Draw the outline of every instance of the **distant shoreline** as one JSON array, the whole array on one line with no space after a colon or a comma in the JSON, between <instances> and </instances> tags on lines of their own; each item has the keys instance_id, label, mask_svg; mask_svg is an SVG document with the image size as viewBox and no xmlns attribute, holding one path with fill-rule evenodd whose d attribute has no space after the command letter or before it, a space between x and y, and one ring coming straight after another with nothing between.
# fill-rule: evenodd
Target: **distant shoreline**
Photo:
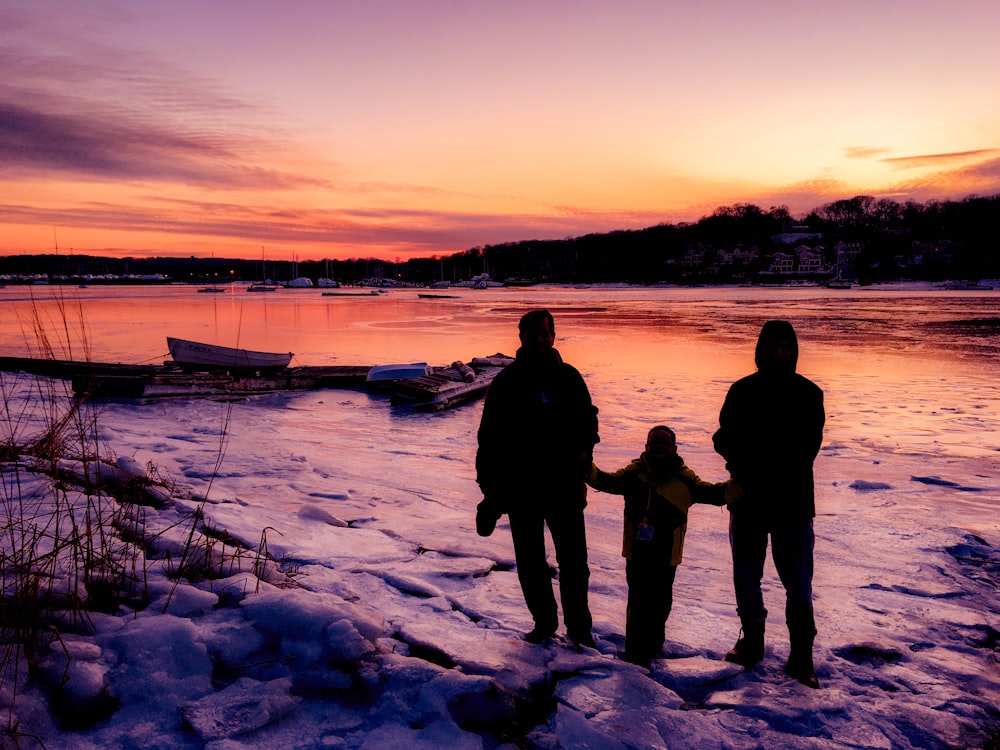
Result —
<instances>
[{"instance_id":1,"label":"distant shoreline","mask_svg":"<svg viewBox=\"0 0 1000 750\"><path fill-rule=\"evenodd\" d=\"M625 282L596 282L592 283L540 282L533 284L492 287L496 289L646 289L783 289L787 290L828 289L823 283L804 283L800 281L790 281L785 283L729 284L695 284L657 283L641 284ZM830 291L857 291L866 290L889 291L988 291L1000 289L1000 279L983 279L976 282L960 279L941 279L932 281L902 280L863 284L855 283L850 286ZM8 279L0 278L0 287L36 288L55 287L107 287L118 286L205 287L205 281L191 282L164 279L150 280L128 279L100 279L96 280L76 279L39 282L34 280ZM231 282L217 286L218 291L246 291L252 282ZM410 291L432 288L424 285L401 285L392 287L379 287L385 291ZM286 287L279 284L280 288L291 293L322 290L322 287ZM459 285L454 289L465 289Z\"/></svg>"}]
</instances>

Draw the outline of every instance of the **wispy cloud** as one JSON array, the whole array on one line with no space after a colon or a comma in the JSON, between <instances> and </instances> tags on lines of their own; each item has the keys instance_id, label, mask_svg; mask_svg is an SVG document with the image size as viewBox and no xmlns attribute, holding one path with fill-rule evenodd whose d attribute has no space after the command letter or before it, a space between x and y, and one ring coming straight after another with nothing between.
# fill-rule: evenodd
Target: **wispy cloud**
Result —
<instances>
[{"instance_id":1,"label":"wispy cloud","mask_svg":"<svg viewBox=\"0 0 1000 750\"><path fill-rule=\"evenodd\" d=\"M245 154L261 147L251 140L210 131L178 132L172 128L149 123L132 113L89 112L82 114L65 115L9 103L0 104L0 175L21 177L60 176L98 181L144 181L177 183L217 189L246 188L285 188L321 185L321 181L275 170L246 159Z\"/></svg>"},{"instance_id":2,"label":"wispy cloud","mask_svg":"<svg viewBox=\"0 0 1000 750\"><path fill-rule=\"evenodd\" d=\"M72 48L55 54L14 41L0 50L0 69L5 70L0 86L0 176L22 178L56 178L85 181L174 183L211 189L282 189L323 185L321 181L272 167L267 156L285 147L274 134L239 123L264 121L264 113L204 80L140 52L89 45L85 55L72 55ZM23 17L7 13L7 20L29 26Z\"/></svg>"},{"instance_id":3,"label":"wispy cloud","mask_svg":"<svg viewBox=\"0 0 1000 750\"><path fill-rule=\"evenodd\" d=\"M895 190L909 200L921 201L946 198L959 198L971 195L991 195L1000 194L1000 155L993 158L980 159L971 164L965 164L949 169L941 169L894 185ZM1000 154L1000 150L993 149L974 152L983 155ZM946 166L951 164L953 160L943 159L939 166Z\"/></svg>"},{"instance_id":4,"label":"wispy cloud","mask_svg":"<svg viewBox=\"0 0 1000 750\"><path fill-rule=\"evenodd\" d=\"M888 149L880 147L849 147L845 149L845 157L852 159L868 159L879 156L883 154L888 153Z\"/></svg>"},{"instance_id":5,"label":"wispy cloud","mask_svg":"<svg viewBox=\"0 0 1000 750\"><path fill-rule=\"evenodd\" d=\"M197 134L178 134L163 128L115 118L86 115L60 115L7 103L0 106L0 173L9 176L64 176L103 181L163 181L222 188L247 184L287 184L293 181L289 177L243 163L235 157L233 144L224 145Z\"/></svg>"},{"instance_id":6,"label":"wispy cloud","mask_svg":"<svg viewBox=\"0 0 1000 750\"><path fill-rule=\"evenodd\" d=\"M981 149L937 154L930 154L888 158L881 160L885 163L900 169L923 168L939 168L958 163L966 163L970 161L977 161L995 154L1000 153L999 149Z\"/></svg>"},{"instance_id":7,"label":"wispy cloud","mask_svg":"<svg viewBox=\"0 0 1000 750\"><path fill-rule=\"evenodd\" d=\"M1000 189L1000 156L971 166L961 171L964 174L974 178L979 178L991 180L996 189Z\"/></svg>"},{"instance_id":8,"label":"wispy cloud","mask_svg":"<svg viewBox=\"0 0 1000 750\"><path fill-rule=\"evenodd\" d=\"M103 229L110 227L133 232L153 232L227 240L246 240L248 244L260 243L322 247L342 255L347 247L353 256L384 255L390 250L402 256L427 256L460 251L474 246L533 238L556 238L622 228L620 217L613 215L589 216L580 211L553 215L507 214L502 215L406 209L297 210L275 211L270 206L229 203L166 200L141 206L92 202L69 209L54 210L16 203L0 204L0 212L9 222L39 225L68 225L81 229ZM650 214L648 223L637 219L636 227L660 223L663 218Z\"/></svg>"}]
</instances>

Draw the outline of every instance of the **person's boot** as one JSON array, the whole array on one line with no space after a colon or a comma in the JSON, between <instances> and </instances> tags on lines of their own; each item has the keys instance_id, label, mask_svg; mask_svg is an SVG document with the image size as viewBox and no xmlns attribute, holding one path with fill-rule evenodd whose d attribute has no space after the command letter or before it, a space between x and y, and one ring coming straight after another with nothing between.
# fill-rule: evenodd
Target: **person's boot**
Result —
<instances>
[{"instance_id":1,"label":"person's boot","mask_svg":"<svg viewBox=\"0 0 1000 750\"><path fill-rule=\"evenodd\" d=\"M524 635L524 638L527 642L538 645L547 641L556 633L557 628L557 624L543 623L542 624L536 623L533 629Z\"/></svg>"},{"instance_id":2,"label":"person's boot","mask_svg":"<svg viewBox=\"0 0 1000 750\"><path fill-rule=\"evenodd\" d=\"M725 656L725 660L731 662L739 664L745 667L749 667L760 661L764 655L764 620L742 622L742 635L734 646Z\"/></svg>"},{"instance_id":3,"label":"person's boot","mask_svg":"<svg viewBox=\"0 0 1000 750\"><path fill-rule=\"evenodd\" d=\"M820 685L816 675L812 656L813 636L790 635L790 654L784 672L802 684L813 689L818 689Z\"/></svg>"}]
</instances>

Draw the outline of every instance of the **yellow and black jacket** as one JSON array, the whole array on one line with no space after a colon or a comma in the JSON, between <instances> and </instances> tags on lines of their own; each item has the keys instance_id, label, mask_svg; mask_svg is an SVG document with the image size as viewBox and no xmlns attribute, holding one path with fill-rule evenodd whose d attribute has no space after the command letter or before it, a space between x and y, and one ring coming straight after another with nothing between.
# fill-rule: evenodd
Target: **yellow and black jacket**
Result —
<instances>
[{"instance_id":1,"label":"yellow and black jacket","mask_svg":"<svg viewBox=\"0 0 1000 750\"><path fill-rule=\"evenodd\" d=\"M587 477L587 484L599 491L624 496L625 514L622 555L631 560L638 544L656 551L656 557L669 560L670 565L679 565L682 559L683 543L687 528L688 509L696 502L721 506L736 498L741 490L731 482L713 483L702 481L678 456L657 472L653 472L644 452L640 457L616 472L608 473L593 465ZM653 527L652 538L646 541L637 536L641 524Z\"/></svg>"}]
</instances>

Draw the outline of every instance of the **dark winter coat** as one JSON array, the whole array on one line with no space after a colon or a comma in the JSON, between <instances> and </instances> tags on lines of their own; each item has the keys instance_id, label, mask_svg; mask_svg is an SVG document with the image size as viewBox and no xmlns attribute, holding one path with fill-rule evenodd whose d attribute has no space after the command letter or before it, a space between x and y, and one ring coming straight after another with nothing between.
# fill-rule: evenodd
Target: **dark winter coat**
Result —
<instances>
[{"instance_id":1,"label":"dark winter coat","mask_svg":"<svg viewBox=\"0 0 1000 750\"><path fill-rule=\"evenodd\" d=\"M526 495L536 498L552 494L563 499L568 496L585 506L586 487L583 481L590 464L593 447L599 441L597 411L585 382L576 369L562 360L557 350L552 349L544 357L532 356L521 347L514 361L497 375L487 391L478 436L478 450L476 459L477 479L485 499L496 502L503 498L502 513Z\"/></svg>"},{"instance_id":2,"label":"dark winter coat","mask_svg":"<svg viewBox=\"0 0 1000 750\"><path fill-rule=\"evenodd\" d=\"M758 371L737 381L730 387L720 414L720 426L713 438L716 451L725 458L731 475L744 489L743 497L729 507L733 513L753 513L766 520L811 518L815 516L813 464L821 446L825 415L822 390L810 380L795 372L798 351L794 332L785 321L771 321L762 328L757 357ZM777 366L767 362L762 353L768 337L778 335L789 338L794 347L794 355L789 365Z\"/></svg>"}]
</instances>

